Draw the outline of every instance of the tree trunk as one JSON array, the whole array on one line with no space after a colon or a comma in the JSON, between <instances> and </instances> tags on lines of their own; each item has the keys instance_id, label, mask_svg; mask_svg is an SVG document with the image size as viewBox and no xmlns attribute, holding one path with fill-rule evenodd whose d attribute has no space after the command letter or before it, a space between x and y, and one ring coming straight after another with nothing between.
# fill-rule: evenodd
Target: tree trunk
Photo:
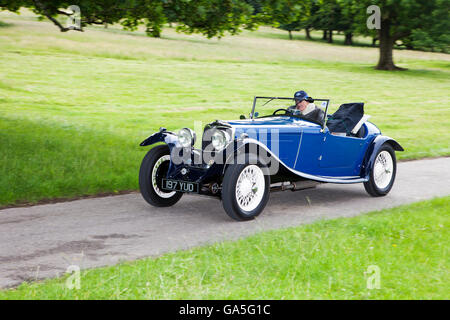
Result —
<instances>
[{"instance_id":1,"label":"tree trunk","mask_svg":"<svg viewBox=\"0 0 450 320\"><path fill-rule=\"evenodd\" d=\"M288 30L289 35L289 39L292 40L293 40L292 31L290 30Z\"/></svg>"},{"instance_id":2,"label":"tree trunk","mask_svg":"<svg viewBox=\"0 0 450 320\"><path fill-rule=\"evenodd\" d=\"M305 28L306 36L306 37L308 40L312 40L311 34L310 33L310 29L309 28Z\"/></svg>"},{"instance_id":3,"label":"tree trunk","mask_svg":"<svg viewBox=\"0 0 450 320\"><path fill-rule=\"evenodd\" d=\"M322 40L326 40L328 37L327 30L323 30L323 35Z\"/></svg>"},{"instance_id":4,"label":"tree trunk","mask_svg":"<svg viewBox=\"0 0 450 320\"><path fill-rule=\"evenodd\" d=\"M328 39L328 43L333 43L333 31L331 30L329 30Z\"/></svg>"},{"instance_id":5,"label":"tree trunk","mask_svg":"<svg viewBox=\"0 0 450 320\"><path fill-rule=\"evenodd\" d=\"M377 64L376 69L381 70L405 70L396 66L395 65L393 59L393 47L396 40L391 36L390 31L390 22L385 20L381 24L381 29L379 30L379 34L380 52L378 66Z\"/></svg>"},{"instance_id":6,"label":"tree trunk","mask_svg":"<svg viewBox=\"0 0 450 320\"><path fill-rule=\"evenodd\" d=\"M351 33L346 33L345 36L345 40L344 45L353 45L353 39L352 41L353 34Z\"/></svg>"},{"instance_id":7,"label":"tree trunk","mask_svg":"<svg viewBox=\"0 0 450 320\"><path fill-rule=\"evenodd\" d=\"M379 61L377 66L376 69L381 70L395 70L398 68L394 65L393 58L393 46L394 42L392 38L391 37L387 37L381 36L380 39L380 52Z\"/></svg>"},{"instance_id":8,"label":"tree trunk","mask_svg":"<svg viewBox=\"0 0 450 320\"><path fill-rule=\"evenodd\" d=\"M108 27L108 23L105 22L104 24L104 28L107 29Z\"/></svg>"},{"instance_id":9,"label":"tree trunk","mask_svg":"<svg viewBox=\"0 0 450 320\"><path fill-rule=\"evenodd\" d=\"M146 28L146 32L148 36L156 38L160 38L161 36L161 30L160 28L156 26L157 27L148 27Z\"/></svg>"},{"instance_id":10,"label":"tree trunk","mask_svg":"<svg viewBox=\"0 0 450 320\"><path fill-rule=\"evenodd\" d=\"M376 45L376 41L377 43L378 39L377 37L373 37L372 42L372 46L375 47Z\"/></svg>"}]
</instances>

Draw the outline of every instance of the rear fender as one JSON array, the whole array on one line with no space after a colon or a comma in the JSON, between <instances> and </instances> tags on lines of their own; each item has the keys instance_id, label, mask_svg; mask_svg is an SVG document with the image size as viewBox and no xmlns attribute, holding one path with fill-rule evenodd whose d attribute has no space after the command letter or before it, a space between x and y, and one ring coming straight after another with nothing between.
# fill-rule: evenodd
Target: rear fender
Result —
<instances>
[{"instance_id":1,"label":"rear fender","mask_svg":"<svg viewBox=\"0 0 450 320\"><path fill-rule=\"evenodd\" d=\"M363 163L362 168L361 177L368 179L370 174L370 170L372 167L375 160L376 155L381 147L386 143L391 145L395 151L404 151L404 149L398 142L391 138L386 136L378 135L373 141L367 150Z\"/></svg>"}]
</instances>

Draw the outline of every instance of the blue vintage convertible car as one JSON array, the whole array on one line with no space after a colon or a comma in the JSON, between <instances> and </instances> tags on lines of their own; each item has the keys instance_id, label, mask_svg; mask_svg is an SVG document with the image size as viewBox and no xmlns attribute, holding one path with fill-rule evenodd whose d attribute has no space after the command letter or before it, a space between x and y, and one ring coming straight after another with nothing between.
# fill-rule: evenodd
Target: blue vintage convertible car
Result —
<instances>
[{"instance_id":1,"label":"blue vintage convertible car","mask_svg":"<svg viewBox=\"0 0 450 320\"><path fill-rule=\"evenodd\" d=\"M256 110L257 102L263 100L267 102L294 100L290 98L263 97L255 97L252 110L248 118L241 116L239 120L223 121L216 121L206 125L203 132L201 149L194 148L196 133L187 127L175 133L162 128L141 143L141 147L156 144L143 159L139 175L140 189L143 197L149 204L159 207L171 206L178 202L184 193L194 193L221 198L226 213L235 220L250 220L260 214L267 203L270 191L290 190L294 191L312 188L321 183L337 183L342 184L363 183L366 190L371 196L384 196L391 190L396 176L396 160L395 151L403 151L402 147L393 139L383 135L375 125L367 121L368 116L364 115L362 103L343 104L333 115L328 115L329 99L314 99L320 103L325 115L322 121L312 122L292 113L288 108L279 108L265 116L260 116Z\"/></svg>"}]
</instances>

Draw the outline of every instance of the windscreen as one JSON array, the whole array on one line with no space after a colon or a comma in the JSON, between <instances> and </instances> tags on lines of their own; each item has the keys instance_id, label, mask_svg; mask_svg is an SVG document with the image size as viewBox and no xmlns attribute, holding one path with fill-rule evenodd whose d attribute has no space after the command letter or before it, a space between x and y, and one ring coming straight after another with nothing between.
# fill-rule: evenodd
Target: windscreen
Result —
<instances>
[{"instance_id":1,"label":"windscreen","mask_svg":"<svg viewBox=\"0 0 450 320\"><path fill-rule=\"evenodd\" d=\"M291 106L292 106L296 105L293 99L276 99L268 98L270 99L257 98L256 101L255 110L255 114L257 113L259 117L272 115L276 110L281 109L286 109ZM279 114L284 114L280 110Z\"/></svg>"},{"instance_id":2,"label":"windscreen","mask_svg":"<svg viewBox=\"0 0 450 320\"><path fill-rule=\"evenodd\" d=\"M287 109L292 106L295 108L295 103L294 99L290 98L268 97L255 97L254 104L254 117L260 117L273 115L274 113L282 115L286 113L282 110L278 109ZM314 99L314 104L325 112L326 112L327 108L329 104L329 99ZM277 112L275 111L280 110Z\"/></svg>"}]
</instances>

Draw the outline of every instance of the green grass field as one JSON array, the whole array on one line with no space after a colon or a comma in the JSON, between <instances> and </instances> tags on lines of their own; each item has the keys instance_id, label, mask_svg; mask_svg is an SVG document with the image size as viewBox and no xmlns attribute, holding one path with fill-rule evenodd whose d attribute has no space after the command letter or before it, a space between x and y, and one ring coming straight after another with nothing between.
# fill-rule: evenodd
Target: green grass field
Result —
<instances>
[{"instance_id":1,"label":"green grass field","mask_svg":"<svg viewBox=\"0 0 450 320\"><path fill-rule=\"evenodd\" d=\"M365 110L384 133L397 139L406 149L398 158L407 159L449 155L450 123L450 55L398 50L394 54L398 65L411 69L405 72L382 72L373 70L378 54L377 49L363 46L351 47L299 40L289 41L285 32L270 28L262 28L256 32L245 32L239 36L208 40L198 35L177 34L173 29L165 29L161 39L147 38L143 32L127 32L114 28L90 28L83 32L60 33L50 22L39 22L29 15L19 16L9 13L0 13L0 192L0 206L46 199L137 189L138 167L146 151L137 145L161 126L174 130L185 126L194 127L194 121L208 122L217 119L230 119L249 113L254 95L291 96L297 89L306 89L313 97L328 97L332 99L332 110L344 102L361 101L366 103Z\"/></svg>"},{"instance_id":2,"label":"green grass field","mask_svg":"<svg viewBox=\"0 0 450 320\"><path fill-rule=\"evenodd\" d=\"M43 282L25 283L16 289L0 291L0 299L449 299L450 290L450 265L448 246L450 239L449 227L450 219L449 213L450 197L446 197L364 215L359 217L328 220L292 228L262 233L234 242L226 242L165 255L155 259L146 259L105 268L93 269L81 272L80 289L69 290L66 286L67 278L54 279ZM374 288L376 283L371 278L376 267L379 271L379 289ZM368 281L374 289L367 289Z\"/></svg>"}]
</instances>

